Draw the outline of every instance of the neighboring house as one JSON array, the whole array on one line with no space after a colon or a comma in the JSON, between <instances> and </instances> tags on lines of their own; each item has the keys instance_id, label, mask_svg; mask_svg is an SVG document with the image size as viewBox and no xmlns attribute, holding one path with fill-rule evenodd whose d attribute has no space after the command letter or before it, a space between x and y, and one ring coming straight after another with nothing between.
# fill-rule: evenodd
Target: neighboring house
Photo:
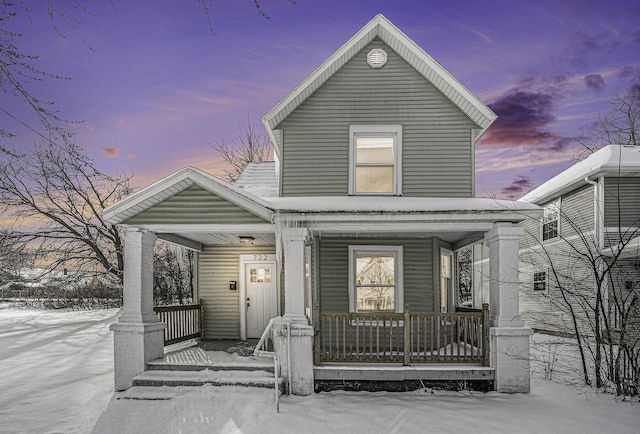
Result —
<instances>
[{"instance_id":1,"label":"neighboring house","mask_svg":"<svg viewBox=\"0 0 640 434\"><path fill-rule=\"evenodd\" d=\"M626 316L626 329L637 340L640 335L640 147L609 145L589 156L527 194L519 200L543 206L543 219L524 221L525 232L520 244L521 278L520 312L529 326L542 331L574 334L573 314L579 319L577 324L586 336L593 336L593 308L598 286L596 279L597 274L605 277L601 284L602 299L613 330L619 333L622 318ZM610 274L604 271L611 266ZM592 319L586 319L589 312ZM559 285L565 290L560 292Z\"/></svg>"},{"instance_id":2,"label":"neighboring house","mask_svg":"<svg viewBox=\"0 0 640 434\"><path fill-rule=\"evenodd\" d=\"M523 231L518 222L541 215L539 207L524 203L475 198L475 143L497 116L446 70L383 16L376 16L269 111L262 120L275 149L275 163L251 163L234 186L200 170L186 167L106 209L104 219L125 229L124 307L118 322L114 324L116 389L127 389L149 360L162 356L162 328L152 309L152 247L157 238L197 251L197 295L204 305L204 339L241 339L261 337L273 317L271 333L281 336L291 332L290 351L277 339L275 350L282 360L292 359L283 369L295 394L311 394L317 381L367 381L435 378L454 381L491 380L499 392L529 392L528 344L531 331L518 317L517 245ZM491 265L490 325L481 311L458 314L453 252L479 240L487 240ZM418 363L438 362L432 370L415 377ZM351 369L355 363L368 362L371 369Z\"/></svg>"}]
</instances>

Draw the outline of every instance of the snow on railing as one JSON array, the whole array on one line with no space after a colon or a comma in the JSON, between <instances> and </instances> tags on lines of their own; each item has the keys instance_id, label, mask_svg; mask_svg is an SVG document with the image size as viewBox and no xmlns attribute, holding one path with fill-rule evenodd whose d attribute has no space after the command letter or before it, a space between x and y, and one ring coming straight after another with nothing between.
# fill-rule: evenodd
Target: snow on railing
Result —
<instances>
[{"instance_id":1,"label":"snow on railing","mask_svg":"<svg viewBox=\"0 0 640 434\"><path fill-rule=\"evenodd\" d=\"M271 339L273 346L273 326L275 318L274 318L269 321L259 341L254 350L253 357L272 357L274 364L274 379L276 412L279 413L280 382L279 375L279 363L277 354L273 351L268 351L268 339Z\"/></svg>"}]
</instances>

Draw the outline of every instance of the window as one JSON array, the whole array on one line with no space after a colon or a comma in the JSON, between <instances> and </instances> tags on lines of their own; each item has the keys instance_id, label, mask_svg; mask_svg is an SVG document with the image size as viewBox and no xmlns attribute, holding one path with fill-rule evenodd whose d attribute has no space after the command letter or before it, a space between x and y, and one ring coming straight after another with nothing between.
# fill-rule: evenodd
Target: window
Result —
<instances>
[{"instance_id":1,"label":"window","mask_svg":"<svg viewBox=\"0 0 640 434\"><path fill-rule=\"evenodd\" d=\"M441 283L440 309L441 313L451 312L453 300L453 287L452 283L453 271L453 253L450 251L445 249L441 249L440 268L440 277Z\"/></svg>"},{"instance_id":2,"label":"window","mask_svg":"<svg viewBox=\"0 0 640 434\"><path fill-rule=\"evenodd\" d=\"M250 283L271 283L271 268L250 268Z\"/></svg>"},{"instance_id":3,"label":"window","mask_svg":"<svg viewBox=\"0 0 640 434\"><path fill-rule=\"evenodd\" d=\"M560 200L559 198L557 201L551 203L544 206L544 211L542 225L542 240L544 241L558 237L559 231Z\"/></svg>"},{"instance_id":4,"label":"window","mask_svg":"<svg viewBox=\"0 0 640 434\"><path fill-rule=\"evenodd\" d=\"M402 125L350 125L350 157L349 194L377 195L401 195L401 155Z\"/></svg>"},{"instance_id":5,"label":"window","mask_svg":"<svg viewBox=\"0 0 640 434\"><path fill-rule=\"evenodd\" d=\"M403 312L402 261L402 246L349 246L349 267L350 271L349 294L350 312Z\"/></svg>"},{"instance_id":6,"label":"window","mask_svg":"<svg viewBox=\"0 0 640 434\"><path fill-rule=\"evenodd\" d=\"M542 291L546 290L546 272L536 272L534 273L533 282L533 290L536 291Z\"/></svg>"}]
</instances>

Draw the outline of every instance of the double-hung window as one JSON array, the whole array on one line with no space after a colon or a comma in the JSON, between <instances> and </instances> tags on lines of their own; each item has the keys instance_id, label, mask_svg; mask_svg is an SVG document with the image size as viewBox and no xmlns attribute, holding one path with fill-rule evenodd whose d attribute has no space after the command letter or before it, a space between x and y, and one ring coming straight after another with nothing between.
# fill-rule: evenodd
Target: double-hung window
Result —
<instances>
[{"instance_id":1,"label":"double-hung window","mask_svg":"<svg viewBox=\"0 0 640 434\"><path fill-rule=\"evenodd\" d=\"M559 233L560 200L559 198L558 200L548 204L544 206L543 210L542 231L542 240L544 241L552 239L558 237Z\"/></svg>"},{"instance_id":2,"label":"double-hung window","mask_svg":"<svg viewBox=\"0 0 640 434\"><path fill-rule=\"evenodd\" d=\"M349 248L349 303L351 312L402 312L403 307L402 266L402 246L381 246L353 245Z\"/></svg>"},{"instance_id":3,"label":"double-hung window","mask_svg":"<svg viewBox=\"0 0 640 434\"><path fill-rule=\"evenodd\" d=\"M533 290L536 291L542 291L546 290L547 283L547 279L546 272L542 271L543 272L535 272L533 278Z\"/></svg>"},{"instance_id":4,"label":"double-hung window","mask_svg":"<svg viewBox=\"0 0 640 434\"><path fill-rule=\"evenodd\" d=\"M401 183L401 171L402 125L351 125L349 130L350 136L350 160L349 183L349 195L398 195L402 194Z\"/></svg>"}]
</instances>

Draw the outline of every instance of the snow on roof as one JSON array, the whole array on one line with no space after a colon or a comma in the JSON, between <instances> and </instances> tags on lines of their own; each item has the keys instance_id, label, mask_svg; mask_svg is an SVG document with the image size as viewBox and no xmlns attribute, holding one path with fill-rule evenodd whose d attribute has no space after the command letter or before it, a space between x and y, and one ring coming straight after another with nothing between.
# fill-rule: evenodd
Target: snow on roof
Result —
<instances>
[{"instance_id":1,"label":"snow on roof","mask_svg":"<svg viewBox=\"0 0 640 434\"><path fill-rule=\"evenodd\" d=\"M264 198L277 196L279 191L278 186L278 181L275 166L275 162L270 161L268 162L252 162L247 165L241 175L236 181L234 185L239 188L256 196Z\"/></svg>"},{"instance_id":2,"label":"snow on roof","mask_svg":"<svg viewBox=\"0 0 640 434\"><path fill-rule=\"evenodd\" d=\"M584 160L579 162L557 175L522 197L518 200L533 203L543 203L586 184L585 178L595 179L601 176L606 175L640 176L640 147L624 145L609 145L594 153Z\"/></svg>"},{"instance_id":3,"label":"snow on roof","mask_svg":"<svg viewBox=\"0 0 640 434\"><path fill-rule=\"evenodd\" d=\"M267 199L268 206L278 211L301 212L374 212L397 213L462 213L485 212L540 212L539 206L522 202L484 198L454 198L363 196L327 196L325 197L275 197Z\"/></svg>"}]
</instances>

